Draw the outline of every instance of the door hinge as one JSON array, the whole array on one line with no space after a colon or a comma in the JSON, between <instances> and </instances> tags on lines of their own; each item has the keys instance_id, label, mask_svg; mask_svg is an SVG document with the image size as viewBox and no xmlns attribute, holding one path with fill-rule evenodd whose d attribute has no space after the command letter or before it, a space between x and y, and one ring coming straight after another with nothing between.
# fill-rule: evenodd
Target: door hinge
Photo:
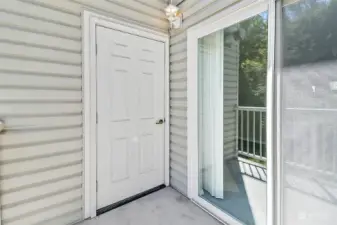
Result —
<instances>
[{"instance_id":1,"label":"door hinge","mask_svg":"<svg viewBox=\"0 0 337 225\"><path fill-rule=\"evenodd\" d=\"M97 42L95 47L96 47L95 51L96 49L96 54L97 56L98 49Z\"/></svg>"},{"instance_id":2,"label":"door hinge","mask_svg":"<svg viewBox=\"0 0 337 225\"><path fill-rule=\"evenodd\" d=\"M98 181L96 179L96 192L98 192Z\"/></svg>"},{"instance_id":3,"label":"door hinge","mask_svg":"<svg viewBox=\"0 0 337 225\"><path fill-rule=\"evenodd\" d=\"M98 113L96 113L96 124L98 124Z\"/></svg>"}]
</instances>

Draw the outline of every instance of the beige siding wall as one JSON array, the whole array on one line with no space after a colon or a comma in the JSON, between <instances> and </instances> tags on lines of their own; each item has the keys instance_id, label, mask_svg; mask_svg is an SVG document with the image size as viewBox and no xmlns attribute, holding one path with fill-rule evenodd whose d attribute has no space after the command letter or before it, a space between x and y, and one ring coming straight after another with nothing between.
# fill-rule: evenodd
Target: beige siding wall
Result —
<instances>
[{"instance_id":1,"label":"beige siding wall","mask_svg":"<svg viewBox=\"0 0 337 225\"><path fill-rule=\"evenodd\" d=\"M239 70L239 42L233 42L225 41L224 54L224 61L223 65L224 71L224 93L223 102L224 106L223 129L224 151L224 156L225 160L232 157L237 155L236 144L236 136L238 131L237 122L236 107L238 104L238 92Z\"/></svg>"},{"instance_id":2,"label":"beige siding wall","mask_svg":"<svg viewBox=\"0 0 337 225\"><path fill-rule=\"evenodd\" d=\"M171 32L170 49L170 110L171 116L170 120L171 124L170 142L171 162L171 185L183 194L187 194L187 34L186 32L188 28L198 23L223 10L235 1L233 0L211 0L207 1L187 0L179 6L183 11L184 18L183 25L183 29Z\"/></svg>"},{"instance_id":3,"label":"beige siding wall","mask_svg":"<svg viewBox=\"0 0 337 225\"><path fill-rule=\"evenodd\" d=\"M82 94L82 48L81 11L85 8L159 30L166 31L168 26L165 16L161 9L166 6L158 0L27 0L1 0L0 5L0 118L6 122L7 129L5 133L0 133L0 183L2 218L2 225L14 225L53 224L58 225L69 224L83 219L83 177Z\"/></svg>"}]
</instances>

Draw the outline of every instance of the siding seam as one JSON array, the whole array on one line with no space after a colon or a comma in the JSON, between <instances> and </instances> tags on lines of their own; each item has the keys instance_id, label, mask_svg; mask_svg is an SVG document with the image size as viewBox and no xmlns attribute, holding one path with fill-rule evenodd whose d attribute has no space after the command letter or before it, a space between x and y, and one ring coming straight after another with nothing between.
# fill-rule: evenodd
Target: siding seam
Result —
<instances>
[{"instance_id":1,"label":"siding seam","mask_svg":"<svg viewBox=\"0 0 337 225\"><path fill-rule=\"evenodd\" d=\"M75 165L82 164L82 159L80 160L78 160L71 162L66 163L51 167L48 167L40 169L30 171L26 172L24 172L8 175L4 175L0 176L1 180L3 180L25 176L42 172L45 172L54 170Z\"/></svg>"},{"instance_id":2,"label":"siding seam","mask_svg":"<svg viewBox=\"0 0 337 225\"><path fill-rule=\"evenodd\" d=\"M28 189L33 188L44 185L54 183L61 181L70 179L75 177L82 176L82 172L77 172L72 174L71 174L61 177L53 179L46 180L39 182L33 183L31 184L18 187L9 189L5 191L1 191L1 195L8 194L10 193L22 191Z\"/></svg>"},{"instance_id":3,"label":"siding seam","mask_svg":"<svg viewBox=\"0 0 337 225\"><path fill-rule=\"evenodd\" d=\"M80 87L80 86L76 88L74 87L68 87L70 88L64 87L60 87L50 86L46 85L42 87L38 86L32 86L34 85L28 86L8 85L6 84L5 86L1 84L0 85L1 89L9 89L26 90L33 90L31 91L37 90L41 90L50 91L48 90L57 91L67 91L80 92L82 91L82 87ZM74 77L73 79L78 79L81 80L81 78ZM72 79L73 78L66 78L68 79Z\"/></svg>"},{"instance_id":4,"label":"siding seam","mask_svg":"<svg viewBox=\"0 0 337 225\"><path fill-rule=\"evenodd\" d=\"M17 25L11 24L1 23L0 21L0 27L7 28L15 30L22 31L30 33L40 34L42 35L54 37L70 40L81 43L82 38L78 38L70 37L56 33L50 32L40 31L33 29L21 27Z\"/></svg>"},{"instance_id":5,"label":"siding seam","mask_svg":"<svg viewBox=\"0 0 337 225\"><path fill-rule=\"evenodd\" d=\"M119 3L121 2L117 2L110 0L106 0L108 3L113 4L126 8L130 10L136 11L148 16L153 17L154 17L154 15L149 13L147 13L143 11L138 11L135 9L128 6L124 4ZM163 12L163 16L162 18L158 17L160 18L156 18L164 22L167 22L167 20ZM152 9L155 11L159 11L159 12L161 11L154 8ZM143 5L145 5L144 3Z\"/></svg>"},{"instance_id":6,"label":"siding seam","mask_svg":"<svg viewBox=\"0 0 337 225\"><path fill-rule=\"evenodd\" d=\"M73 137L65 138L55 139L47 141L42 141L29 143L19 144L14 145L2 146L2 150L5 149L10 149L24 147L29 147L33 146L49 144L61 142L71 141L78 140L82 138L82 134L80 134Z\"/></svg>"},{"instance_id":7,"label":"siding seam","mask_svg":"<svg viewBox=\"0 0 337 225\"><path fill-rule=\"evenodd\" d=\"M42 159L47 158L51 158L57 156L65 156L67 155L81 152L83 150L80 148L76 148L71 150L61 151L56 153L41 155L34 156L22 158L15 159L9 160L4 160L0 161L0 164L1 166L9 164L24 162L34 160Z\"/></svg>"},{"instance_id":8,"label":"siding seam","mask_svg":"<svg viewBox=\"0 0 337 225\"><path fill-rule=\"evenodd\" d=\"M76 13L66 10L63 8L53 7L53 6L42 3L29 1L30 0L17 0L23 3L29 4L42 7L45 8L46 8L57 11L71 15L73 15L78 17L82 14L79 13Z\"/></svg>"},{"instance_id":9,"label":"siding seam","mask_svg":"<svg viewBox=\"0 0 337 225\"><path fill-rule=\"evenodd\" d=\"M1 39L0 37L0 43L5 43L9 44L20 45L29 47L33 47L43 49L48 49L52 50L65 52L70 53L78 54L78 57L82 57L81 55L82 51L79 51L67 49L57 48L55 47L42 45L29 43L23 42L13 41L5 39Z\"/></svg>"},{"instance_id":10,"label":"siding seam","mask_svg":"<svg viewBox=\"0 0 337 225\"><path fill-rule=\"evenodd\" d=\"M54 60L42 58L33 57L21 56L16 55L8 54L1 53L1 48L0 51L0 58L4 58L15 59L27 61L39 62L43 62L48 63L62 65L68 65L72 66L81 67L82 65L82 63L75 63L63 61L58 60Z\"/></svg>"},{"instance_id":11,"label":"siding seam","mask_svg":"<svg viewBox=\"0 0 337 225\"><path fill-rule=\"evenodd\" d=\"M21 214L17 216L13 217L12 218L3 220L3 223L8 223L13 222L18 220L22 220L23 218L31 216L35 214L37 214L48 211L48 210L56 208L61 206L64 205L71 203L80 202L78 201L82 200L82 197L76 197L74 198L69 199L71 200L64 201L60 203L54 204L50 204L49 206L42 208L36 209L38 210L31 211L27 213Z\"/></svg>"},{"instance_id":12,"label":"siding seam","mask_svg":"<svg viewBox=\"0 0 337 225\"><path fill-rule=\"evenodd\" d=\"M71 24L64 23L60 21L50 20L46 18L34 16L21 13L10 10L4 9L0 9L0 12L2 12L10 14L15 15L32 19L39 20L45 22L52 23L57 25L61 25L66 27L78 29L80 31L81 31L81 27L79 24L78 26Z\"/></svg>"},{"instance_id":13,"label":"siding seam","mask_svg":"<svg viewBox=\"0 0 337 225\"><path fill-rule=\"evenodd\" d=\"M39 75L43 76L60 77L66 77L73 78L80 77L81 79L81 74L79 75L62 74L52 73L38 72L34 72L19 70L12 70L4 69L0 69L0 73L16 73L31 75Z\"/></svg>"},{"instance_id":14,"label":"siding seam","mask_svg":"<svg viewBox=\"0 0 337 225\"><path fill-rule=\"evenodd\" d=\"M35 197L30 198L18 201L17 202L8 204L2 205L2 209L11 208L21 204L25 204L33 202L41 199L50 197L54 195L58 195L58 194L81 188L82 188L82 185L80 184L76 184L69 188L60 189L60 190L46 194L37 196Z\"/></svg>"},{"instance_id":15,"label":"siding seam","mask_svg":"<svg viewBox=\"0 0 337 225\"><path fill-rule=\"evenodd\" d=\"M50 218L47 220L45 220L31 225L41 225L50 224L51 221L54 220L67 216L77 213L79 213L83 214L82 210L84 209L81 207L63 214ZM73 221L72 225L73 224L77 222L80 222L81 220L80 218L79 220Z\"/></svg>"}]
</instances>

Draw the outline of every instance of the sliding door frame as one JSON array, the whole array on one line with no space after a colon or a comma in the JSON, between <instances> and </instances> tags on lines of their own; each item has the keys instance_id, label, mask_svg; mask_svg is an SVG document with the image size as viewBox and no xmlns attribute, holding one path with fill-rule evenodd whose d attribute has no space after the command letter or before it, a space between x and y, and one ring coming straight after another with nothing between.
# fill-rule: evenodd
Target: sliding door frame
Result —
<instances>
[{"instance_id":1,"label":"sliding door frame","mask_svg":"<svg viewBox=\"0 0 337 225\"><path fill-rule=\"evenodd\" d=\"M280 135L277 116L280 102L277 98L277 84L279 84L275 75L275 60L276 14L276 0L243 0L229 7L206 20L192 27L187 30L187 89L188 107L187 114L188 138L188 186L188 196L194 203L198 205L221 222L233 225L238 225L242 224L239 220L221 210L199 196L199 174L198 123L198 39L207 35L225 28L246 19L268 10L268 58L267 81L267 99L266 104L267 110L267 163L268 167L267 172L267 225L280 225L280 218L277 212L281 208L278 203L281 198L281 189L279 185L280 177L280 170L278 161L280 160L279 153L280 145L277 137Z\"/></svg>"}]
</instances>

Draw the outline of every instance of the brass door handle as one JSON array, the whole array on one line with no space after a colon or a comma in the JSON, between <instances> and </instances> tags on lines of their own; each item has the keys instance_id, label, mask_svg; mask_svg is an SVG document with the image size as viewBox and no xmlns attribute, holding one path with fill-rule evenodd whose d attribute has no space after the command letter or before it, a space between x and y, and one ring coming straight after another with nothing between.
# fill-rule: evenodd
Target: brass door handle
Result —
<instances>
[{"instance_id":1,"label":"brass door handle","mask_svg":"<svg viewBox=\"0 0 337 225\"><path fill-rule=\"evenodd\" d=\"M165 121L165 119L160 119L156 121L156 124L160 125L158 124L163 124Z\"/></svg>"}]
</instances>

